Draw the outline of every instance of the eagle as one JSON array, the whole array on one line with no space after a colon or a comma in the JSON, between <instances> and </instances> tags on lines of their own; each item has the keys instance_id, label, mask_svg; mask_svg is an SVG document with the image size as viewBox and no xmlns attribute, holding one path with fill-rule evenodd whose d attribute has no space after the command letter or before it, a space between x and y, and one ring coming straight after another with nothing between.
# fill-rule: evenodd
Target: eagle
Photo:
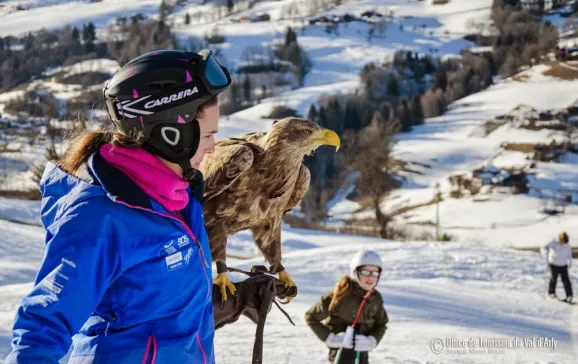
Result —
<instances>
[{"instance_id":1,"label":"eagle","mask_svg":"<svg viewBox=\"0 0 578 364\"><path fill-rule=\"evenodd\" d=\"M220 287L221 298L224 303L227 299L227 288L233 296L237 291L227 276L226 253L227 236L241 231L250 230L256 245L270 265L269 272L273 274L278 273L286 287L297 286L281 264L281 223L283 215L297 206L307 192L310 182L310 172L303 162L304 156L310 155L321 145L335 146L337 151L340 146L340 138L334 131L322 128L318 124L302 118L290 117L275 121L267 132L253 132L240 137L226 139L216 142L214 154L206 155L199 168L205 178L205 186L203 194L203 206L205 222L211 249L211 254L217 268L217 276L213 282Z\"/></svg>"}]
</instances>

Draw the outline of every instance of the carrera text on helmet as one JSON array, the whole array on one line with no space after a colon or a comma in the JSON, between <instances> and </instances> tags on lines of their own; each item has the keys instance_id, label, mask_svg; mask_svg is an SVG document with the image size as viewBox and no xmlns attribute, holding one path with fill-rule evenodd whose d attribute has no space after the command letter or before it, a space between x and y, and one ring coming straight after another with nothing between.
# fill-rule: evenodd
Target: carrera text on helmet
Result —
<instances>
[{"instance_id":1,"label":"carrera text on helmet","mask_svg":"<svg viewBox=\"0 0 578 364\"><path fill-rule=\"evenodd\" d=\"M152 100L148 102L143 106L148 109L166 104L182 99L183 97L187 97L199 92L196 86L195 88L185 90L156 100Z\"/></svg>"}]
</instances>

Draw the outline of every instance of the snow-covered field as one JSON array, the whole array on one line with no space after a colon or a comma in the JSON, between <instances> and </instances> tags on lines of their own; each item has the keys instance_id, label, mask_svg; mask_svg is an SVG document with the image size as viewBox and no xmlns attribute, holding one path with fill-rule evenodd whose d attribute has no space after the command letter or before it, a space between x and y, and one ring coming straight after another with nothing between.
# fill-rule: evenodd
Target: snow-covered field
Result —
<instances>
[{"instance_id":1,"label":"snow-covered field","mask_svg":"<svg viewBox=\"0 0 578 364\"><path fill-rule=\"evenodd\" d=\"M379 250L384 262L384 272L378 288L383 295L390 322L384 339L371 356L373 363L574 363L578 346L578 307L542 299L546 282L546 266L542 257L536 253L474 245L467 242L445 244L420 242L400 243L375 239L286 228L283 232L284 264L298 285L300 294L289 304L284 306L297 326L292 326L274 306L270 312L265 330L264 363L325 363L327 350L304 323L304 314L347 270L350 257L357 249L367 248ZM19 300L29 289L43 255L43 230L39 228L0 220L0 296L0 358L4 358L9 350L12 320ZM218 364L237 364L250 362L255 325L243 317L236 323L218 330L216 338ZM511 341L538 340L546 338L555 340L556 348L522 346L477 352L460 353L457 347L444 349L440 354L433 353L430 346L434 340L495 340L506 339ZM0 215L34 223L38 205L0 198ZM259 257L248 234L238 234L230 245L231 253ZM252 265L265 263L260 257L247 260L229 260L229 265L248 270ZM578 288L578 273L571 272L571 280ZM234 280L243 279L242 275L231 275ZM557 294L564 296L561 285Z\"/></svg>"}]
</instances>

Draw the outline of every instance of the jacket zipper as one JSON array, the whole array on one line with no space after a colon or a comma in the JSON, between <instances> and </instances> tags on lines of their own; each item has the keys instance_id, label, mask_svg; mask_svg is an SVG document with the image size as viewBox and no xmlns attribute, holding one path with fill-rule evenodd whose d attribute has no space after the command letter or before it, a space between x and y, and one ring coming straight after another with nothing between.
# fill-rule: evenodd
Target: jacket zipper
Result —
<instances>
[{"instance_id":1,"label":"jacket zipper","mask_svg":"<svg viewBox=\"0 0 578 364\"><path fill-rule=\"evenodd\" d=\"M199 332L197 332L197 339L199 348L200 348L203 359L203 364L207 364L207 360L205 352L200 339Z\"/></svg>"},{"instance_id":2,"label":"jacket zipper","mask_svg":"<svg viewBox=\"0 0 578 364\"><path fill-rule=\"evenodd\" d=\"M157 350L157 346L156 337L154 336L149 336L147 341L146 348L141 364L154 364L156 359ZM152 360L148 361L149 353L150 349L151 351L151 345L152 347L151 359Z\"/></svg>"}]
</instances>

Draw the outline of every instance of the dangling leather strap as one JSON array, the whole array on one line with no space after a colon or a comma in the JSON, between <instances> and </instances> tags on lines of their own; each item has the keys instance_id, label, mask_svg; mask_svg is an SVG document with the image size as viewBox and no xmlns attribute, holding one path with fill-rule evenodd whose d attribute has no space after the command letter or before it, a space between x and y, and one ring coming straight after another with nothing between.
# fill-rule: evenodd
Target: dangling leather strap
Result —
<instances>
[{"instance_id":1,"label":"dangling leather strap","mask_svg":"<svg viewBox=\"0 0 578 364\"><path fill-rule=\"evenodd\" d=\"M259 318L257 325L253 350L252 364L262 364L263 350L264 326L265 328L266 317L271 308L271 304L274 303L293 325L296 326L290 317L278 304L275 299L278 294L276 286L275 277L270 276L266 286L262 286L259 293L261 298L261 304L259 308ZM227 271L242 273L252 277L259 275L264 275L265 271L262 270L260 266L253 266L250 273L236 268L227 267Z\"/></svg>"}]
</instances>

